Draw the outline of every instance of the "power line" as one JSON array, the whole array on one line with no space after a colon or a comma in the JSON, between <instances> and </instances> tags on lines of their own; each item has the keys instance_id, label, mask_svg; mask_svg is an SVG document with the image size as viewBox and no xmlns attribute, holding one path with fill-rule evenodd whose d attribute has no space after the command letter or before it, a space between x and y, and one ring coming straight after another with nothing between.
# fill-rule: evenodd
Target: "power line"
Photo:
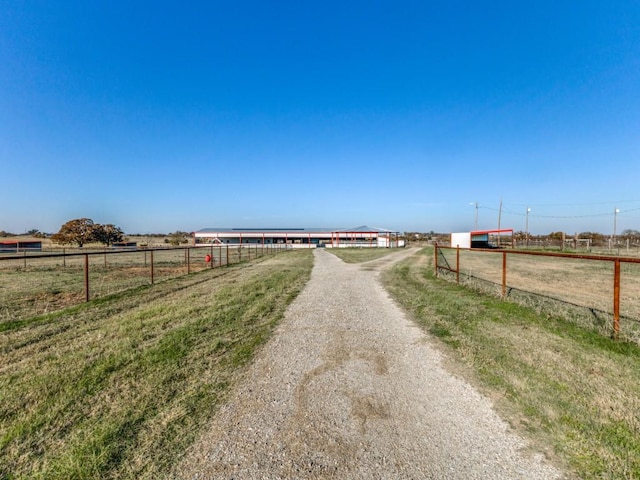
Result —
<instances>
[{"instance_id":1,"label":"power line","mask_svg":"<svg viewBox=\"0 0 640 480\"><path fill-rule=\"evenodd\" d=\"M541 218L562 219L594 218L598 217L602 217L618 215L629 212L640 211L640 208L629 209L625 210L621 210L616 213L612 212L591 214L577 215L542 215L532 214L531 212L526 212L524 213L507 210L503 208L501 212L505 213L518 216L526 216L527 214L531 217ZM499 211L498 209L486 206L480 206L477 208L482 208L493 211Z\"/></svg>"},{"instance_id":2,"label":"power line","mask_svg":"<svg viewBox=\"0 0 640 480\"><path fill-rule=\"evenodd\" d=\"M515 206L528 207L576 207L583 206L606 205L616 205L628 203L640 203L640 200L620 200L616 201L596 202L572 203L545 204L528 204L510 203L509 205Z\"/></svg>"}]
</instances>

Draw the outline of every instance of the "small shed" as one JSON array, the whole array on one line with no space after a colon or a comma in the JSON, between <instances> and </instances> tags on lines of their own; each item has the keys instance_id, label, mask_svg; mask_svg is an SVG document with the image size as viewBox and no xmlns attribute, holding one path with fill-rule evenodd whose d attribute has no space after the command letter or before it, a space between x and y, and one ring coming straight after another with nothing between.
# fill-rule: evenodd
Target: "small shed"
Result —
<instances>
[{"instance_id":1,"label":"small shed","mask_svg":"<svg viewBox=\"0 0 640 480\"><path fill-rule=\"evenodd\" d=\"M7 253L30 252L38 252L42 251L42 242L30 240L26 241L20 240L14 240L10 241L4 241L0 242L0 253Z\"/></svg>"},{"instance_id":2,"label":"small shed","mask_svg":"<svg viewBox=\"0 0 640 480\"><path fill-rule=\"evenodd\" d=\"M451 233L451 247L468 248L500 248L503 244L500 240L500 236L510 236L510 243L513 247L513 229L498 229L494 230L483 230L467 232Z\"/></svg>"}]
</instances>

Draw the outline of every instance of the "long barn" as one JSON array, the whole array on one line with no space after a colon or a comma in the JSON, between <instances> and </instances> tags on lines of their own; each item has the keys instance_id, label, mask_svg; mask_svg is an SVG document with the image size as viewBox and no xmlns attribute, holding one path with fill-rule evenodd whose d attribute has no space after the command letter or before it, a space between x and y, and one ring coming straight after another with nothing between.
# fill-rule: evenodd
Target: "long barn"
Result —
<instances>
[{"instance_id":1,"label":"long barn","mask_svg":"<svg viewBox=\"0 0 640 480\"><path fill-rule=\"evenodd\" d=\"M194 233L196 243L230 244L234 245L241 244L285 244L298 248L307 248L326 247L331 248L354 247L380 247L384 248L404 246L404 242L398 238L400 233L389 230L364 226L346 229L326 228L205 228Z\"/></svg>"}]
</instances>

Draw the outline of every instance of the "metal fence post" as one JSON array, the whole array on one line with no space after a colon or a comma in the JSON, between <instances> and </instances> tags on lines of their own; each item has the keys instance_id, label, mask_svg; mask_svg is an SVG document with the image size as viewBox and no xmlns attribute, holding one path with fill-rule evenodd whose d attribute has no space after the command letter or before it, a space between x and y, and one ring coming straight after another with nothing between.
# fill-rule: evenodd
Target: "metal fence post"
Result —
<instances>
[{"instance_id":1,"label":"metal fence post","mask_svg":"<svg viewBox=\"0 0 640 480\"><path fill-rule=\"evenodd\" d=\"M84 275L85 297L85 302L89 302L90 297L89 286L89 257L87 253L85 253L84 256Z\"/></svg>"},{"instance_id":2,"label":"metal fence post","mask_svg":"<svg viewBox=\"0 0 640 480\"><path fill-rule=\"evenodd\" d=\"M507 252L503 250L502 255L502 298L505 299L506 297L506 290L507 268Z\"/></svg>"},{"instance_id":3,"label":"metal fence post","mask_svg":"<svg viewBox=\"0 0 640 480\"><path fill-rule=\"evenodd\" d=\"M150 269L151 283L153 286L154 282L154 252L152 249L150 252Z\"/></svg>"},{"instance_id":4,"label":"metal fence post","mask_svg":"<svg viewBox=\"0 0 640 480\"><path fill-rule=\"evenodd\" d=\"M619 334L620 304L620 261L617 257L614 262L614 303L613 307L614 311L613 326L613 338L617 339Z\"/></svg>"}]
</instances>

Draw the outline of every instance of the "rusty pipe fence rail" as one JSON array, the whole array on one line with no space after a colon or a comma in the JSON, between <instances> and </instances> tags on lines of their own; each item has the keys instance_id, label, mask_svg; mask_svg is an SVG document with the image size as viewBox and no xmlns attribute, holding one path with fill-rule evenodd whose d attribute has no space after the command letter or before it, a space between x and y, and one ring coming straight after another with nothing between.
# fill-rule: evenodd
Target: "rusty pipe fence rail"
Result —
<instances>
[{"instance_id":1,"label":"rusty pipe fence rail","mask_svg":"<svg viewBox=\"0 0 640 480\"><path fill-rule=\"evenodd\" d=\"M618 338L621 332L621 320L625 321L625 338L640 343L640 258L518 250L471 249L435 245L435 276L454 277L456 283L487 283L495 294L504 299L519 294L521 299L527 296L562 304L569 308L576 307L587 311L590 318L604 332L610 333L613 338Z\"/></svg>"},{"instance_id":2,"label":"rusty pipe fence rail","mask_svg":"<svg viewBox=\"0 0 640 480\"><path fill-rule=\"evenodd\" d=\"M247 261L260 257L290 250L290 246L277 244L204 245L132 249L128 248L114 248L99 250L56 253L27 253L0 255L0 325L5 322L49 312L79 303L167 279Z\"/></svg>"}]
</instances>

